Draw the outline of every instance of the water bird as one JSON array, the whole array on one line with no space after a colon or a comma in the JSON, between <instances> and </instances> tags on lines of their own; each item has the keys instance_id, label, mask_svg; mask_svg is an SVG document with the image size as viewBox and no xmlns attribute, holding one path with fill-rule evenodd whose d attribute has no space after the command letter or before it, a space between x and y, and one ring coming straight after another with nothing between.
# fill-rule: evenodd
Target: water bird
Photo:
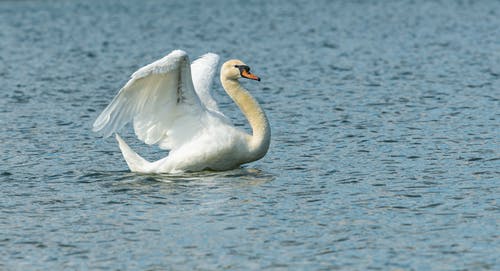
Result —
<instances>
[{"instance_id":1,"label":"water bird","mask_svg":"<svg viewBox=\"0 0 500 271\"><path fill-rule=\"evenodd\" d=\"M244 114L252 129L252 135L231 124L230 120L220 111L216 102L212 97L210 90L219 61L219 55L212 53L207 53L191 63L186 52L177 49L164 57L141 68L132 74L130 79L93 123L93 131L99 132L106 138L114 133L126 163L132 172L151 173L171 173L207 170L228 170L264 157L269 148L271 133L269 122L263 110L254 97L240 84L239 79L243 78L260 81L259 77L250 72L250 67L238 59L229 60L222 65L220 73L220 80L224 89ZM169 151L167 156L151 163L130 148L117 132L120 128L132 121L136 136L147 145L157 144L161 148Z\"/></svg>"}]
</instances>

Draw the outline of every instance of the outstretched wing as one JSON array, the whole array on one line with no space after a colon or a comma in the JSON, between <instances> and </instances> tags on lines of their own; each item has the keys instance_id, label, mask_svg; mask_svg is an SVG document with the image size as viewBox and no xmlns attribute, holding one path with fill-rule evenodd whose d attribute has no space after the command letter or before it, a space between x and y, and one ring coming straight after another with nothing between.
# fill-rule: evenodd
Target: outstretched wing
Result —
<instances>
[{"instance_id":1,"label":"outstretched wing","mask_svg":"<svg viewBox=\"0 0 500 271\"><path fill-rule=\"evenodd\" d=\"M194 86L197 93L200 99L204 106L208 109L222 114L220 111L216 102L212 97L211 92L211 87L213 83L213 79L216 73L217 67L218 67L219 57L217 54L211 53L207 53L196 60L191 64L191 68Z\"/></svg>"},{"instance_id":2,"label":"outstretched wing","mask_svg":"<svg viewBox=\"0 0 500 271\"><path fill-rule=\"evenodd\" d=\"M176 50L161 59L143 67L132 74L131 78L96 120L93 126L94 131L99 131L106 137L117 131L127 123L133 120L135 132L139 139L148 144L158 144L165 149L170 149L189 139L201 126L200 117L206 110L194 88L191 73L188 56L184 51Z\"/></svg>"}]
</instances>

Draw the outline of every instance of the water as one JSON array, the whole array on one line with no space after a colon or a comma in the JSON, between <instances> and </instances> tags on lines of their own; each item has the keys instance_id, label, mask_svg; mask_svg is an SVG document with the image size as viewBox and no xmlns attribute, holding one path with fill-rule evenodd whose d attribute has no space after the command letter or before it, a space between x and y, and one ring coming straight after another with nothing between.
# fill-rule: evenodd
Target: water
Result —
<instances>
[{"instance_id":1,"label":"water","mask_svg":"<svg viewBox=\"0 0 500 271\"><path fill-rule=\"evenodd\" d=\"M140 1L1 1L0 6L0 232L0 270L460 270L500 270L499 207L500 151L500 2L494 1L289 1L282 3L267 1L184 1L180 2ZM273 135L270 151L264 159L232 171L174 175L145 175L129 173L113 138L102 139L90 131L92 123L134 70L180 47L194 57L213 50L224 59L241 58L264 80L244 83L263 105L271 122ZM216 98L222 109L238 125L247 127L242 115L217 84ZM153 160L166 154L136 141L129 126L121 133L137 152Z\"/></svg>"}]
</instances>

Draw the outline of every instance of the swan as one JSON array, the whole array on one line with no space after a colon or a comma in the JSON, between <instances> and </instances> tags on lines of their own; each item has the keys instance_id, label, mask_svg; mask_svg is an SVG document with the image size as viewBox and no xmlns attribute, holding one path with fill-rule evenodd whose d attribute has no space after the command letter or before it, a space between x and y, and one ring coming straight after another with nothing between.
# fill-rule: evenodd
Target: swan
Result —
<instances>
[{"instance_id":1,"label":"swan","mask_svg":"<svg viewBox=\"0 0 500 271\"><path fill-rule=\"evenodd\" d=\"M213 53L207 53L190 64L187 53L181 50L175 50L164 57L141 68L132 74L130 79L93 123L93 131L101 133L104 137L108 137L114 133L120 149L131 172L150 173L172 173L211 170L219 171L233 169L243 164L261 159L268 151L271 135L270 125L265 113L258 103L240 83L239 78L245 78L260 81L259 77L250 72L250 67L239 60L234 59L226 62L221 67L220 80L224 89L242 111L251 126L252 135L232 125L230 121L219 109L211 94L210 88L219 62L219 56ZM140 140L149 145L157 144L161 149L169 150L168 155L160 160L149 162L131 149L123 139L116 132L129 122L133 122L133 127L136 135Z\"/></svg>"}]
</instances>

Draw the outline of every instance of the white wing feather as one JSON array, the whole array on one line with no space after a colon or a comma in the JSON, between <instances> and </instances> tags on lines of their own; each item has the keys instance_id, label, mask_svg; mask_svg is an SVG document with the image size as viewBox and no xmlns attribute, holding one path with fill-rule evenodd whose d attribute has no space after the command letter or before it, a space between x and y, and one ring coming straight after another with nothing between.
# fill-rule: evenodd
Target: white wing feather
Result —
<instances>
[{"instance_id":1,"label":"white wing feather","mask_svg":"<svg viewBox=\"0 0 500 271\"><path fill-rule=\"evenodd\" d=\"M219 109L216 102L212 97L211 92L211 87L213 83L213 79L216 73L217 68L219 60L219 56L213 53L207 53L196 60L191 64L191 68L193 79L193 83L196 91L201 101L207 109L217 112L222 114Z\"/></svg>"},{"instance_id":2,"label":"white wing feather","mask_svg":"<svg viewBox=\"0 0 500 271\"><path fill-rule=\"evenodd\" d=\"M183 51L177 50L160 59L143 67L134 73L131 78L107 107L96 120L93 126L93 131L100 131L106 137L117 131L127 123L133 120L136 136L147 144L159 144L161 148L170 149L188 141L202 126L201 117L206 111L199 98L194 88L187 54Z\"/></svg>"}]
</instances>

